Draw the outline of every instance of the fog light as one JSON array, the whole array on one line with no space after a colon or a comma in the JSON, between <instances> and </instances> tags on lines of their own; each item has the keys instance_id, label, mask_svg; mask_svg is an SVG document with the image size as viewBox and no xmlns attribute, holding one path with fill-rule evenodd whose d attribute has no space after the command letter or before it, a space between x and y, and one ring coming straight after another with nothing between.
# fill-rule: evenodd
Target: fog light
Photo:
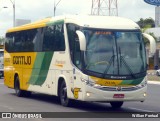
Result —
<instances>
[{"instance_id":1,"label":"fog light","mask_svg":"<svg viewBox=\"0 0 160 121\"><path fill-rule=\"evenodd\" d=\"M145 98L147 95L146 91L143 95Z\"/></svg>"},{"instance_id":2,"label":"fog light","mask_svg":"<svg viewBox=\"0 0 160 121\"><path fill-rule=\"evenodd\" d=\"M90 93L88 92L86 93L87 97L90 97Z\"/></svg>"}]
</instances>

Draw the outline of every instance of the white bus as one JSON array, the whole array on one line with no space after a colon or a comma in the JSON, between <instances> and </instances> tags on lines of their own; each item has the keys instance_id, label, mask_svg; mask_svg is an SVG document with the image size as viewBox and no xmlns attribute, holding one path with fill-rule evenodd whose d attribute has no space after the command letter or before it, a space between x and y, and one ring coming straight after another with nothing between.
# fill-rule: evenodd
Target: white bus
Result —
<instances>
[{"instance_id":1,"label":"white bus","mask_svg":"<svg viewBox=\"0 0 160 121\"><path fill-rule=\"evenodd\" d=\"M110 103L113 108L120 108L125 101L137 101L142 102L146 99L147 85L147 80L146 76L147 66L145 48L141 31L139 26L134 22L128 19L119 17L95 16L86 16L77 15L73 16L64 16L51 18L14 28L9 29L6 34L7 41L5 42L4 69L5 74L4 81L6 86L15 89L17 96L21 96L30 95L32 91L46 94L59 96L61 104L64 106L68 106L71 102L72 99L76 100L96 102L105 102Z\"/></svg>"}]
</instances>

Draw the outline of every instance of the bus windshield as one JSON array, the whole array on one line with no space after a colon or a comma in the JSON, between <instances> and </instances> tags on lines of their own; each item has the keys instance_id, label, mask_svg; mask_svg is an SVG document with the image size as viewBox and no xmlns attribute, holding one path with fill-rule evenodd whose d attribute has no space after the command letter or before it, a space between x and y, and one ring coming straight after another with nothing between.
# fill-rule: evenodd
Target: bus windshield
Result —
<instances>
[{"instance_id":1,"label":"bus windshield","mask_svg":"<svg viewBox=\"0 0 160 121\"><path fill-rule=\"evenodd\" d=\"M125 76L129 75L134 77L135 74L139 74L143 72L146 72L146 58L145 49L142 37L140 31L125 31L115 30L109 31L111 30L93 29L85 29L83 31L86 37L86 50L84 56L85 70L88 71L101 74L104 78L105 75Z\"/></svg>"}]
</instances>

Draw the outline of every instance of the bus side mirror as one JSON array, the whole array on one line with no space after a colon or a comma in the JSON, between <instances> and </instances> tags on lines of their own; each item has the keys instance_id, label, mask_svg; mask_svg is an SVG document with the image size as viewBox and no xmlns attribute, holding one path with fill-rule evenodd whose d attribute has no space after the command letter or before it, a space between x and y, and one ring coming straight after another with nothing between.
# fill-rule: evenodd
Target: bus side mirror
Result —
<instances>
[{"instance_id":1,"label":"bus side mirror","mask_svg":"<svg viewBox=\"0 0 160 121\"><path fill-rule=\"evenodd\" d=\"M82 51L86 51L86 39L84 33L78 30L76 32L78 36L78 38L80 45L80 50Z\"/></svg>"},{"instance_id":2,"label":"bus side mirror","mask_svg":"<svg viewBox=\"0 0 160 121\"><path fill-rule=\"evenodd\" d=\"M154 38L150 35L149 34L143 33L143 36L149 40L150 44L150 53L152 57L155 53L156 51L156 42Z\"/></svg>"}]
</instances>

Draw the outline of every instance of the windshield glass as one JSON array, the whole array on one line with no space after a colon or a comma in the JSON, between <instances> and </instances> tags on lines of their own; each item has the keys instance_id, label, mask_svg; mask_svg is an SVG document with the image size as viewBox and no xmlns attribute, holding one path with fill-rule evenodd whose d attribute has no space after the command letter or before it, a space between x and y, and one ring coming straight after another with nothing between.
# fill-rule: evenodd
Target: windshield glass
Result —
<instances>
[{"instance_id":1,"label":"windshield glass","mask_svg":"<svg viewBox=\"0 0 160 121\"><path fill-rule=\"evenodd\" d=\"M86 37L87 44L86 48L85 57L84 63L85 61L85 70L102 74L103 76L108 74L109 75L132 75L146 71L146 64L145 49L141 35L140 31L114 31L104 30L90 29L86 29L83 31Z\"/></svg>"}]
</instances>

